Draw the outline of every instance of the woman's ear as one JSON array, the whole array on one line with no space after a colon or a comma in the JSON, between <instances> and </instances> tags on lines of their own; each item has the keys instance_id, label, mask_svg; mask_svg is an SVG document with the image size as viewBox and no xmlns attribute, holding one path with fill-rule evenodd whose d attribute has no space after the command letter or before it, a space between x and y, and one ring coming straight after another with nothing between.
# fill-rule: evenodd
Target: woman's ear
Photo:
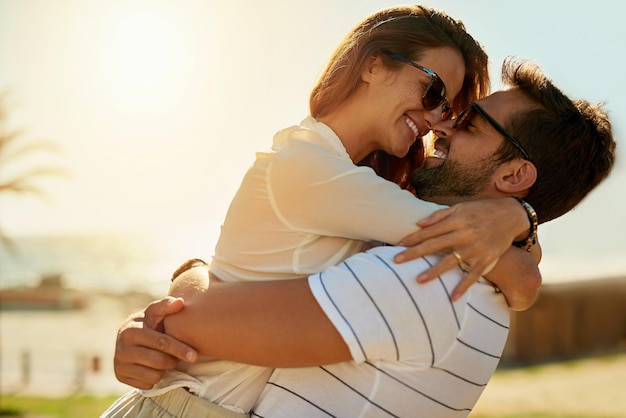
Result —
<instances>
[{"instance_id":1,"label":"woman's ear","mask_svg":"<svg viewBox=\"0 0 626 418\"><path fill-rule=\"evenodd\" d=\"M384 68L380 55L375 54L369 56L365 63L361 72L361 80L367 83L370 83L375 75L379 72L381 68Z\"/></svg>"},{"instance_id":2,"label":"woman's ear","mask_svg":"<svg viewBox=\"0 0 626 418\"><path fill-rule=\"evenodd\" d=\"M530 162L528 160L516 159L500 166L499 170L499 174L496 180L496 187L501 191L505 193L510 194L528 191L535 183L537 178L537 168Z\"/></svg>"}]
</instances>

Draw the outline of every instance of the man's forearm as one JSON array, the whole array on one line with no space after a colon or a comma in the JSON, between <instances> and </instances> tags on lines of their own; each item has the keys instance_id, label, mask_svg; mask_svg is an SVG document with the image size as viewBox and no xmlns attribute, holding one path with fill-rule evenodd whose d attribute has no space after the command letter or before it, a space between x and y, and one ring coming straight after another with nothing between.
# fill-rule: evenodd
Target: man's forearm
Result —
<instances>
[{"instance_id":1,"label":"man's forearm","mask_svg":"<svg viewBox=\"0 0 626 418\"><path fill-rule=\"evenodd\" d=\"M185 308L180 312L165 318L165 331L173 337L194 347L200 354L219 359L272 367L298 367L315 366L351 360L349 351L342 338L317 303L310 290L306 279L280 281L224 283L214 282L203 288L200 284L209 279L204 268L194 268L177 278L170 291L171 295L185 298Z\"/></svg>"}]
</instances>

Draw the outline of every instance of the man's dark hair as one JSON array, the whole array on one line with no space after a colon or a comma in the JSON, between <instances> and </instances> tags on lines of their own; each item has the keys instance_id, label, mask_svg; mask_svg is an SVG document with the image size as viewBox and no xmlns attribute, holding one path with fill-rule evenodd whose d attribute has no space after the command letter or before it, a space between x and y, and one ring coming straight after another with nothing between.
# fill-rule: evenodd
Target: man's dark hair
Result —
<instances>
[{"instance_id":1,"label":"man's dark hair","mask_svg":"<svg viewBox=\"0 0 626 418\"><path fill-rule=\"evenodd\" d=\"M507 87L520 91L535 105L526 110L514 113L506 120L504 125L511 135L519 140L529 155L531 161L537 168L537 180L525 198L537 211L540 223L559 217L573 208L610 173L614 163L616 145L607 113L601 109L602 104L593 105L586 101L570 99L545 76L538 66L527 61L508 58L504 63L502 69L502 80ZM499 150L499 160L503 162L515 158L523 158L517 149L505 140Z\"/></svg>"}]
</instances>

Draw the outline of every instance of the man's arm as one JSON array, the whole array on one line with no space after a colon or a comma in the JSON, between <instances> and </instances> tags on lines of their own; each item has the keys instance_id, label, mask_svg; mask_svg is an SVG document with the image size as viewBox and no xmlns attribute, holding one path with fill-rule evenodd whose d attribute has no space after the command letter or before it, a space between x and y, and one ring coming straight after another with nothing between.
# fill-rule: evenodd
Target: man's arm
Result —
<instances>
[{"instance_id":1,"label":"man's arm","mask_svg":"<svg viewBox=\"0 0 626 418\"><path fill-rule=\"evenodd\" d=\"M187 299L185 308L180 312L165 318L165 332L190 345L207 357L270 367L308 367L341 362L385 359L395 361L430 361L433 339L440 345L454 344L458 336L459 313L466 312L462 307L470 293L454 304L449 300L449 293L462 277L460 270L456 269L442 276L438 281L425 285L418 284L414 278L415 271L436 262L438 257L434 256L397 265L391 259L399 251L399 247L381 247L351 257L339 266L333 266L306 279L260 282L210 283L207 289L196 290L194 295ZM176 279L172 291L177 296L178 286L184 293L191 287L186 283L195 281L194 275L207 274L206 269L195 268ZM437 330L430 328L422 315L427 314L437 320ZM506 304L485 284L476 284L500 301L502 309Z\"/></svg>"},{"instance_id":2,"label":"man's arm","mask_svg":"<svg viewBox=\"0 0 626 418\"><path fill-rule=\"evenodd\" d=\"M458 316L447 315L447 324L441 312L456 312L449 298L449 293L461 277L458 269L441 277L437 282L420 286L414 279L414 273L436 262L437 257L396 265L390 260L399 250L395 247L380 247L366 254L357 254L338 267L331 267L324 272L306 279L264 282L216 283L208 283L208 272L205 267L196 267L180 275L175 281L171 290L174 295L185 294L188 304L182 311L165 318L165 329L172 336L192 346L200 353L211 357L272 367L305 367L353 360L358 362L370 359L382 359L422 361L431 354L430 340L422 337L434 331L426 329L421 313L431 308L431 318L437 318L437 330L450 345L456 341L458 329ZM145 364L147 359L127 357L119 367L130 369L137 363ZM120 345L118 341L116 358L119 354ZM141 381L141 376L135 375L135 379ZM420 309L415 308L418 300Z\"/></svg>"},{"instance_id":3,"label":"man's arm","mask_svg":"<svg viewBox=\"0 0 626 418\"><path fill-rule=\"evenodd\" d=\"M185 297L185 308L179 312L166 317L164 323L167 334L196 348L200 354L220 359L270 367L298 367L315 366L351 360L350 352L340 335L318 304L309 287L307 279L281 281L225 283L214 281L204 288L198 283L208 283L208 270L200 267L186 271L175 280L169 294Z\"/></svg>"},{"instance_id":4,"label":"man's arm","mask_svg":"<svg viewBox=\"0 0 626 418\"><path fill-rule=\"evenodd\" d=\"M202 354L213 357L274 367L281 366L306 366L340 362L352 359L341 337L316 302L305 279L274 282L244 283L224 283L209 281L207 267L195 267L179 275L170 288L170 295L185 296L185 306L183 310L183 300L169 297L153 302L144 311L134 314L123 324L118 333L114 362L115 374L119 381L140 389L150 389L161 379L166 370L173 368L180 361L195 362L198 354L194 347ZM163 333L164 321L170 335Z\"/></svg>"}]
</instances>

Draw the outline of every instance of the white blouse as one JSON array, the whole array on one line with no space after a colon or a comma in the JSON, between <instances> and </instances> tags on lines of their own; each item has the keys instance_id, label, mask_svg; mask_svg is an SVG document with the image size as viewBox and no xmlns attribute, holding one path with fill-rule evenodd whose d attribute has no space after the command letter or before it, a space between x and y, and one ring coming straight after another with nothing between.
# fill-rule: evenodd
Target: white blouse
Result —
<instances>
[{"instance_id":1,"label":"white blouse","mask_svg":"<svg viewBox=\"0 0 626 418\"><path fill-rule=\"evenodd\" d=\"M259 152L254 163L245 176L240 188L231 204L221 231L211 266L212 272L225 281L243 280L289 279L307 276L335 264L364 249L364 242L375 241L393 244L417 228L417 221L444 207L429 202L421 201L395 184L380 177L370 168L356 166L351 160L339 138L328 126L308 116L300 125L285 129L276 134L272 149L268 152Z\"/></svg>"}]
</instances>

